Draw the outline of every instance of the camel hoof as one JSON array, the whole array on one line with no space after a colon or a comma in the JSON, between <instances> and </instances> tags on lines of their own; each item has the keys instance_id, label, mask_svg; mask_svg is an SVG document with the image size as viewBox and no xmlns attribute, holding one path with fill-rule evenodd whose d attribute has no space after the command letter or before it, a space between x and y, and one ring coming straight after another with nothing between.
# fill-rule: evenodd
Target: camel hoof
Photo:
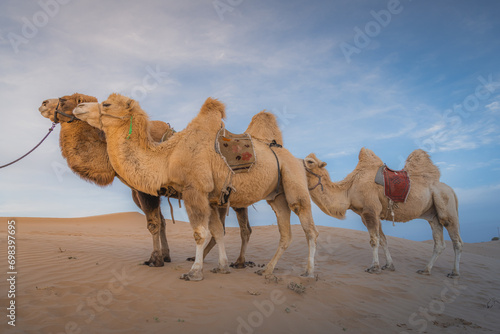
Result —
<instances>
[{"instance_id":1,"label":"camel hoof","mask_svg":"<svg viewBox=\"0 0 500 334\"><path fill-rule=\"evenodd\" d=\"M230 272L229 267L225 268L220 268L218 267L211 270L212 273L227 274L231 273L231 270Z\"/></svg>"},{"instance_id":2,"label":"camel hoof","mask_svg":"<svg viewBox=\"0 0 500 334\"><path fill-rule=\"evenodd\" d=\"M170 263L171 261L171 259L169 255L167 255L163 257L164 262Z\"/></svg>"},{"instance_id":3,"label":"camel hoof","mask_svg":"<svg viewBox=\"0 0 500 334\"><path fill-rule=\"evenodd\" d=\"M153 252L149 260L144 262L144 265L146 265L150 267L163 267L164 265L164 259L155 252Z\"/></svg>"},{"instance_id":4,"label":"camel hoof","mask_svg":"<svg viewBox=\"0 0 500 334\"><path fill-rule=\"evenodd\" d=\"M255 271L255 273L261 276L268 276L273 274L273 272L268 270L265 268Z\"/></svg>"},{"instance_id":5,"label":"camel hoof","mask_svg":"<svg viewBox=\"0 0 500 334\"><path fill-rule=\"evenodd\" d=\"M366 269L365 272L371 273L373 274L377 274L381 273L381 271L380 266L373 266L371 267Z\"/></svg>"},{"instance_id":6,"label":"camel hoof","mask_svg":"<svg viewBox=\"0 0 500 334\"><path fill-rule=\"evenodd\" d=\"M427 270L417 270L417 273L423 275L428 275L428 276L432 274Z\"/></svg>"},{"instance_id":7,"label":"camel hoof","mask_svg":"<svg viewBox=\"0 0 500 334\"><path fill-rule=\"evenodd\" d=\"M307 272L305 272L299 276L303 277L312 278L314 278L315 277L313 273L310 273L306 271Z\"/></svg>"},{"instance_id":8,"label":"camel hoof","mask_svg":"<svg viewBox=\"0 0 500 334\"><path fill-rule=\"evenodd\" d=\"M195 257L190 257L186 259L186 261L193 262L195 261Z\"/></svg>"},{"instance_id":9,"label":"camel hoof","mask_svg":"<svg viewBox=\"0 0 500 334\"><path fill-rule=\"evenodd\" d=\"M182 274L180 277L180 279L182 279L186 281L199 281L203 280L203 274L201 273L192 273L190 272L186 274Z\"/></svg>"},{"instance_id":10,"label":"camel hoof","mask_svg":"<svg viewBox=\"0 0 500 334\"><path fill-rule=\"evenodd\" d=\"M255 263L251 261L246 262L242 262L236 261L238 262L231 263L230 266L232 268L238 269L242 269L248 267L252 268L256 266L256 264Z\"/></svg>"},{"instance_id":11,"label":"camel hoof","mask_svg":"<svg viewBox=\"0 0 500 334\"><path fill-rule=\"evenodd\" d=\"M385 265L381 268L382 270L395 271L395 267L394 264L388 265L387 264Z\"/></svg>"},{"instance_id":12,"label":"camel hoof","mask_svg":"<svg viewBox=\"0 0 500 334\"><path fill-rule=\"evenodd\" d=\"M460 277L460 274L454 273L456 272L452 272L446 275L448 276L446 277L451 278L455 278Z\"/></svg>"}]
</instances>

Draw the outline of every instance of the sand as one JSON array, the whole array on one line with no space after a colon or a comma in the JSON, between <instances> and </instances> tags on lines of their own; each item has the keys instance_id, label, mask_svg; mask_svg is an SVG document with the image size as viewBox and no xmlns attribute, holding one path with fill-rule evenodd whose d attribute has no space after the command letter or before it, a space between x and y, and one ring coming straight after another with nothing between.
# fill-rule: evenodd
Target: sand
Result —
<instances>
[{"instance_id":1,"label":"sand","mask_svg":"<svg viewBox=\"0 0 500 334\"><path fill-rule=\"evenodd\" d=\"M305 266L308 247L301 226L293 226L294 241L279 262L274 276L267 279L254 273L257 268L233 269L231 274L225 275L209 272L217 263L216 248L205 260L204 281L189 283L178 278L192 266L185 259L194 254L194 241L189 223L167 221L167 235L173 261L160 268L151 268L140 264L151 254L152 244L143 215L136 212L72 219L42 218L16 218L16 268L15 283L16 327L8 326L9 289L7 259L7 229L9 218L0 218L0 273L1 333L302 333L500 333L500 242L495 241L476 244L465 244L461 265L461 279L455 280L445 277L452 267L453 251L450 243L436 263L431 276L420 276L415 272L424 267L432 252L432 242L418 242L389 237L388 241L397 271L371 275L363 270L372 262L367 232L319 226L316 278L299 277ZM246 258L258 264L266 264L276 250L279 234L275 226L254 227ZM225 238L229 260L234 261L239 254L240 240L238 228L228 228Z\"/></svg>"}]
</instances>

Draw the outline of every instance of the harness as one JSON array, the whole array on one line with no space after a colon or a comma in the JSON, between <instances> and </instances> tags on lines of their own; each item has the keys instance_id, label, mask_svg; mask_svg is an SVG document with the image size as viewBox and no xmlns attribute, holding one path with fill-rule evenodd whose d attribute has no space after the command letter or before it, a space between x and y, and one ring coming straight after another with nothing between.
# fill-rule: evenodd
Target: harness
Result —
<instances>
[{"instance_id":1,"label":"harness","mask_svg":"<svg viewBox=\"0 0 500 334\"><path fill-rule=\"evenodd\" d=\"M321 191L323 191L324 190L322 182L322 176L315 173L310 170L306 165L304 160L302 160L303 162L304 167L307 172L317 177L318 179L318 181L316 185L315 185L311 188L309 188L310 191L313 190L319 186L321 187Z\"/></svg>"},{"instance_id":2,"label":"harness","mask_svg":"<svg viewBox=\"0 0 500 334\"><path fill-rule=\"evenodd\" d=\"M124 120L128 118L127 116L118 116L110 114L104 113L102 112L101 105L102 104L98 103L99 117L99 122L101 131L103 129L102 116L106 116L119 119ZM130 116L130 121L129 132L126 138L126 139L130 139L131 133L132 135L133 125L133 115Z\"/></svg>"},{"instance_id":3,"label":"harness","mask_svg":"<svg viewBox=\"0 0 500 334\"><path fill-rule=\"evenodd\" d=\"M54 113L54 123L56 123L56 124L60 122L57 115L59 114L66 117L70 118L70 120L66 123L70 123L77 119L74 115L71 115L63 112L58 109L60 104L60 100L59 100Z\"/></svg>"}]
</instances>

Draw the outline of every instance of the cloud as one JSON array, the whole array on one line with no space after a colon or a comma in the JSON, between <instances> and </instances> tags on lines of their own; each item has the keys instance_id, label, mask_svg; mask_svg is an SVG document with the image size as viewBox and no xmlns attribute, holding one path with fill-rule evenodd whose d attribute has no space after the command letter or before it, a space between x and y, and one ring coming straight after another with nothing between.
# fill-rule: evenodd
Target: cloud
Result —
<instances>
[{"instance_id":1,"label":"cloud","mask_svg":"<svg viewBox=\"0 0 500 334\"><path fill-rule=\"evenodd\" d=\"M486 109L493 113L497 113L500 112L500 103L497 101L495 101L485 106Z\"/></svg>"},{"instance_id":2,"label":"cloud","mask_svg":"<svg viewBox=\"0 0 500 334\"><path fill-rule=\"evenodd\" d=\"M488 204L498 204L498 199L500 196L500 184L495 184L493 185L486 185L473 188L465 188L455 187L454 189L457 195L459 201L459 205L465 205Z\"/></svg>"}]
</instances>

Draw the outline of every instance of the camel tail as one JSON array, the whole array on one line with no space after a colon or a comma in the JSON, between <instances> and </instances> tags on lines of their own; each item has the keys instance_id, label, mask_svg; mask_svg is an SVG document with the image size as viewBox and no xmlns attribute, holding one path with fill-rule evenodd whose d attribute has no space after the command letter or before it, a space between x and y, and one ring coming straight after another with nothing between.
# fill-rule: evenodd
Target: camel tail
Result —
<instances>
[{"instance_id":1,"label":"camel tail","mask_svg":"<svg viewBox=\"0 0 500 334\"><path fill-rule=\"evenodd\" d=\"M405 170L409 172L410 178L415 177L422 177L432 182L437 182L440 178L440 173L439 169L432 161L428 153L420 149L417 149L410 154L407 159L405 165Z\"/></svg>"},{"instance_id":2,"label":"camel tail","mask_svg":"<svg viewBox=\"0 0 500 334\"><path fill-rule=\"evenodd\" d=\"M202 107L201 106L200 114L209 115L216 114L220 114L221 119L225 119L226 117L225 106L223 103L216 99L209 97L204 103Z\"/></svg>"}]
</instances>

